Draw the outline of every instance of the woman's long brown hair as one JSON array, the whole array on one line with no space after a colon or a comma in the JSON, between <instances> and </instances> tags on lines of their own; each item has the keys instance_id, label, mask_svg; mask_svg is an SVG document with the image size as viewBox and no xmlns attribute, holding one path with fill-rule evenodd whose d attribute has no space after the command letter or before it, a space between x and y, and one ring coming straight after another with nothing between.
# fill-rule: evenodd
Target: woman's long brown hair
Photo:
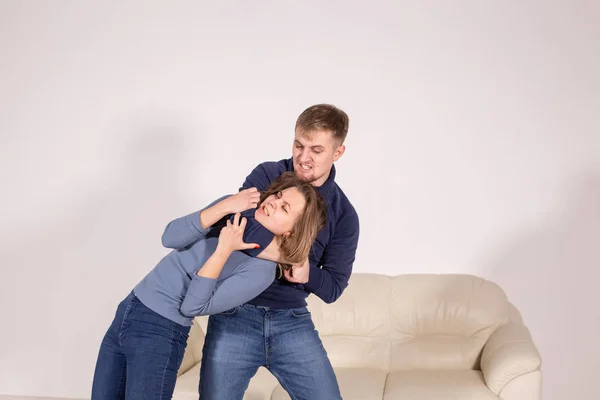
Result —
<instances>
[{"instance_id":1,"label":"woman's long brown hair","mask_svg":"<svg viewBox=\"0 0 600 400\"><path fill-rule=\"evenodd\" d=\"M287 270L291 269L291 264L301 263L308 257L312 245L319 231L325 226L327 217L327 205L322 196L318 193L313 185L307 182L301 180L292 172L286 172L276 179L267 190L261 193L260 201L261 203L270 196L292 187L298 189L303 196L306 202L305 207L296 220L292 228L290 236L278 236L279 249L282 256L289 264L280 263L279 266L280 277L283 270Z\"/></svg>"}]
</instances>

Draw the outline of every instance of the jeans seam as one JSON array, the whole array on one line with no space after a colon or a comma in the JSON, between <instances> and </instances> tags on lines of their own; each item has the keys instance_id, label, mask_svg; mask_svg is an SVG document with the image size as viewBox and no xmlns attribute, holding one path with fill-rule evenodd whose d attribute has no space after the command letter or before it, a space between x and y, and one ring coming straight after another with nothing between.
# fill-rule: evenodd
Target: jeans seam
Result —
<instances>
[{"instance_id":1,"label":"jeans seam","mask_svg":"<svg viewBox=\"0 0 600 400\"><path fill-rule=\"evenodd\" d=\"M175 328L171 326L171 331L170 346L169 355L166 360L165 364L163 368L163 374L161 384L161 393L160 397L163 398L164 391L165 387L165 380L167 369L168 364L173 350L173 337L175 332Z\"/></svg>"},{"instance_id":2,"label":"jeans seam","mask_svg":"<svg viewBox=\"0 0 600 400\"><path fill-rule=\"evenodd\" d=\"M126 375L127 362L126 357L124 363L125 363L124 368L122 369L121 380L120 378L119 398L120 400L124 400L125 398L125 393Z\"/></svg>"},{"instance_id":3,"label":"jeans seam","mask_svg":"<svg viewBox=\"0 0 600 400\"><path fill-rule=\"evenodd\" d=\"M265 366L269 368L269 358L270 350L272 343L272 341L270 329L270 318L268 318L268 312L266 312L263 316L264 343L265 349Z\"/></svg>"},{"instance_id":4,"label":"jeans seam","mask_svg":"<svg viewBox=\"0 0 600 400\"><path fill-rule=\"evenodd\" d=\"M289 388L283 382L281 378L278 374L278 373L269 368L268 370L275 376L279 383L284 389L288 394L290 396L291 400L297 400L297 398Z\"/></svg>"},{"instance_id":5,"label":"jeans seam","mask_svg":"<svg viewBox=\"0 0 600 400\"><path fill-rule=\"evenodd\" d=\"M178 348L177 346L178 351L177 366L177 368L179 368L184 356L185 348L187 347L187 343L188 337L183 332L179 331L178 330L179 335ZM183 351L179 351L181 346L185 346L184 347Z\"/></svg>"},{"instance_id":6,"label":"jeans seam","mask_svg":"<svg viewBox=\"0 0 600 400\"><path fill-rule=\"evenodd\" d=\"M127 324L126 323L127 319L129 316L133 307L133 296L129 301L125 310L123 314L123 318L121 322L120 328L118 334L119 345L122 347L123 346L124 332L125 329Z\"/></svg>"}]
</instances>

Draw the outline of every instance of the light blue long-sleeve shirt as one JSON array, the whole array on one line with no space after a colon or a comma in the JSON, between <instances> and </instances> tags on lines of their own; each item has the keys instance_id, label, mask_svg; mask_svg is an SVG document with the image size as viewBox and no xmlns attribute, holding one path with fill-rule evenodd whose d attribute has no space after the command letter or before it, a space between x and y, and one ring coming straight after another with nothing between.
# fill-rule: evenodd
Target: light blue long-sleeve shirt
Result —
<instances>
[{"instance_id":1,"label":"light blue long-sleeve shirt","mask_svg":"<svg viewBox=\"0 0 600 400\"><path fill-rule=\"evenodd\" d=\"M214 279L197 276L197 272L214 252L218 243L218 237L207 237L209 230L202 227L200 223L200 211L174 220L167 225L162 237L162 242L165 247L174 249L161 260L152 271L139 282L134 289L134 293L144 305L166 318L185 326L191 326L195 316L220 313L242 304L254 298L269 286L275 278L276 263L252 257L241 251L234 251L226 262L218 278ZM224 196L211 204L215 204L228 196ZM250 219L246 229L250 226Z\"/></svg>"}]
</instances>

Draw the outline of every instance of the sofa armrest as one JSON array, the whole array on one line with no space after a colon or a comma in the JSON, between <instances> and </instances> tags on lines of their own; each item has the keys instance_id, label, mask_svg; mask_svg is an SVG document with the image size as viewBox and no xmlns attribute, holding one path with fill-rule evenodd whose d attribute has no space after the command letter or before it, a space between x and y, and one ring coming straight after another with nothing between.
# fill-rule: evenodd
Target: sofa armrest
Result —
<instances>
[{"instance_id":1,"label":"sofa armrest","mask_svg":"<svg viewBox=\"0 0 600 400\"><path fill-rule=\"evenodd\" d=\"M509 382L517 377L539 370L541 366L541 357L532 339L529 331L525 325L511 321L497 329L491 336L484 347L481 359L481 368L486 384L491 391L497 395Z\"/></svg>"},{"instance_id":2,"label":"sofa armrest","mask_svg":"<svg viewBox=\"0 0 600 400\"><path fill-rule=\"evenodd\" d=\"M205 333L197 319L194 319L194 322L190 330L186 348L183 359L178 372L177 376L181 376L195 365L201 361L203 347L204 343Z\"/></svg>"}]
</instances>

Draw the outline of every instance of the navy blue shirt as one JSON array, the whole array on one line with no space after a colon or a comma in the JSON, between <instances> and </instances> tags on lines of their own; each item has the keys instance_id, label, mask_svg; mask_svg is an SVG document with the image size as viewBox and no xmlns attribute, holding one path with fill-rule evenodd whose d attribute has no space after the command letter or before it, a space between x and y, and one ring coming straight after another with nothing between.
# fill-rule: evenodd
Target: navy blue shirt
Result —
<instances>
[{"instance_id":1,"label":"navy blue shirt","mask_svg":"<svg viewBox=\"0 0 600 400\"><path fill-rule=\"evenodd\" d=\"M256 221L255 216L256 208L252 208L240 213L241 217L245 217L247 219L247 223L243 233L242 240L246 243L254 243L260 246L258 249L247 249L242 251L252 257L256 257L271 243L275 236L273 233ZM228 214L212 226L206 236L208 238L218 238L221 230L225 225L228 218L232 223L234 219L234 214Z\"/></svg>"},{"instance_id":2,"label":"navy blue shirt","mask_svg":"<svg viewBox=\"0 0 600 400\"><path fill-rule=\"evenodd\" d=\"M333 166L330 175L325 183L316 189L324 198L328 206L327 225L320 230L309 254L310 268L309 281L304 284L289 283L284 277L277 279L263 292L248 303L260 306L276 308L298 308L306 306L306 297L312 292L327 303L331 303L338 299L348 284L355 258L359 235L359 220L356 211L344 193L335 182L335 166ZM293 171L293 165L292 158L275 162L266 162L257 166L248 176L240 190L255 187L260 191L265 191L273 181L286 171Z\"/></svg>"}]
</instances>

